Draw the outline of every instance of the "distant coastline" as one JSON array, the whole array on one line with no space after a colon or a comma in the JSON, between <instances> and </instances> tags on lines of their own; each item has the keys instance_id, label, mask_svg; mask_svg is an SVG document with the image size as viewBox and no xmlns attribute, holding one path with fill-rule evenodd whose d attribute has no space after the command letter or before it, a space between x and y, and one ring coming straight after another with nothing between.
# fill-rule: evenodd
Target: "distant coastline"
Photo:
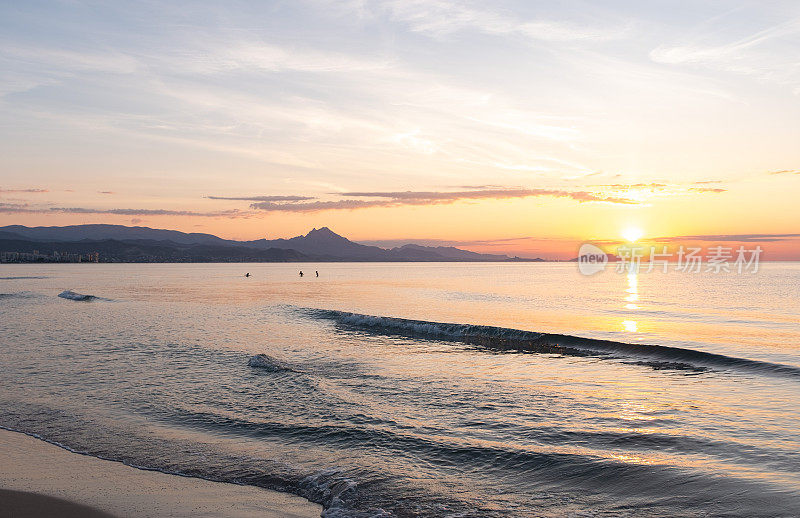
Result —
<instances>
[{"instance_id":1,"label":"distant coastline","mask_svg":"<svg viewBox=\"0 0 800 518\"><path fill-rule=\"evenodd\" d=\"M243 241L227 240L208 234L197 234L144 227L130 227L119 225L80 225L60 227L30 227L15 225L0 228L0 263L75 263L82 262L105 263L211 263L308 262L545 262L540 258L525 258L494 254L484 254L458 248L441 246L434 247L411 244L388 249L356 243L324 227L290 239Z\"/></svg>"}]
</instances>

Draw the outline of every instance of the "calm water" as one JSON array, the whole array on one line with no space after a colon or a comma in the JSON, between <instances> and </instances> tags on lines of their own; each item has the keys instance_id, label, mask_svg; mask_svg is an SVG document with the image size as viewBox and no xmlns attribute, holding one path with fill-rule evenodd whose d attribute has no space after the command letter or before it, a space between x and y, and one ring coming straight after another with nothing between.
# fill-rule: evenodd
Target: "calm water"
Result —
<instances>
[{"instance_id":1,"label":"calm water","mask_svg":"<svg viewBox=\"0 0 800 518\"><path fill-rule=\"evenodd\" d=\"M775 263L754 275L646 274L627 276L610 272L583 278L574 264L72 265L0 265L0 426L35 434L74 450L143 467L289 491L324 504L326 516L798 516L800 504L800 263ZM57 297L64 289L99 297L86 302ZM266 354L258 368L247 364L254 354Z\"/></svg>"}]
</instances>

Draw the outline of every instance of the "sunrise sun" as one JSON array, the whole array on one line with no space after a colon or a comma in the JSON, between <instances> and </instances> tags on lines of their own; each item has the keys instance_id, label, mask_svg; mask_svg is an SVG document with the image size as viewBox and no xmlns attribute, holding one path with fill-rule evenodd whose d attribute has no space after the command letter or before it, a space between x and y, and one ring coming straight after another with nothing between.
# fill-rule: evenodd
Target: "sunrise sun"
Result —
<instances>
[{"instance_id":1,"label":"sunrise sun","mask_svg":"<svg viewBox=\"0 0 800 518\"><path fill-rule=\"evenodd\" d=\"M630 242L635 242L641 238L644 234L641 228L637 227L628 227L623 230L621 234L623 238Z\"/></svg>"}]
</instances>

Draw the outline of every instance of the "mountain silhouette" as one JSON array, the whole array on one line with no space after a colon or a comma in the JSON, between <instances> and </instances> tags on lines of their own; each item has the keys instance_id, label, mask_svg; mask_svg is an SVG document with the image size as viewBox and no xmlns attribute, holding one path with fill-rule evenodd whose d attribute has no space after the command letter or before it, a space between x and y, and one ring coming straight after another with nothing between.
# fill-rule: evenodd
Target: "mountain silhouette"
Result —
<instances>
[{"instance_id":1,"label":"mountain silhouette","mask_svg":"<svg viewBox=\"0 0 800 518\"><path fill-rule=\"evenodd\" d=\"M28 242L58 244L71 250L80 249L79 243L90 249L90 242L97 248L102 248L106 253L130 260L135 249L143 257L148 249L152 251L154 257L182 257L186 260L193 260L194 255L216 261L224 259L226 248L230 253L230 260L247 257L246 249L268 253L253 253L251 260L299 260L336 261L508 261L513 259L505 255L483 254L453 247L432 247L410 244L390 249L356 243L334 232L329 227L315 228L306 234L287 239L263 239L248 241L226 240L210 234L196 233L185 233L180 231L118 225L91 224L56 227L30 227L19 225L0 227L0 251L15 251L21 241ZM277 249L292 252L279 254ZM201 245L214 248L193 248Z\"/></svg>"}]
</instances>

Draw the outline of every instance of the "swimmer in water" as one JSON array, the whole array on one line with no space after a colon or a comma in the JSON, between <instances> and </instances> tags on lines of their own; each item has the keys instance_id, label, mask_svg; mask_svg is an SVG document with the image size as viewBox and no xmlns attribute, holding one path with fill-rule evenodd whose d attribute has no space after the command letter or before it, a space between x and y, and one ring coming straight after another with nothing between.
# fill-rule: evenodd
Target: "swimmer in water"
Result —
<instances>
[{"instance_id":1,"label":"swimmer in water","mask_svg":"<svg viewBox=\"0 0 800 518\"><path fill-rule=\"evenodd\" d=\"M251 274L248 272L245 274L245 277L250 277Z\"/></svg>"},{"instance_id":2,"label":"swimmer in water","mask_svg":"<svg viewBox=\"0 0 800 518\"><path fill-rule=\"evenodd\" d=\"M302 271L300 271L299 274L300 277L304 277L302 276L304 275Z\"/></svg>"},{"instance_id":3,"label":"swimmer in water","mask_svg":"<svg viewBox=\"0 0 800 518\"><path fill-rule=\"evenodd\" d=\"M319 275L318 271L315 271L316 277L319 277Z\"/></svg>"}]
</instances>

